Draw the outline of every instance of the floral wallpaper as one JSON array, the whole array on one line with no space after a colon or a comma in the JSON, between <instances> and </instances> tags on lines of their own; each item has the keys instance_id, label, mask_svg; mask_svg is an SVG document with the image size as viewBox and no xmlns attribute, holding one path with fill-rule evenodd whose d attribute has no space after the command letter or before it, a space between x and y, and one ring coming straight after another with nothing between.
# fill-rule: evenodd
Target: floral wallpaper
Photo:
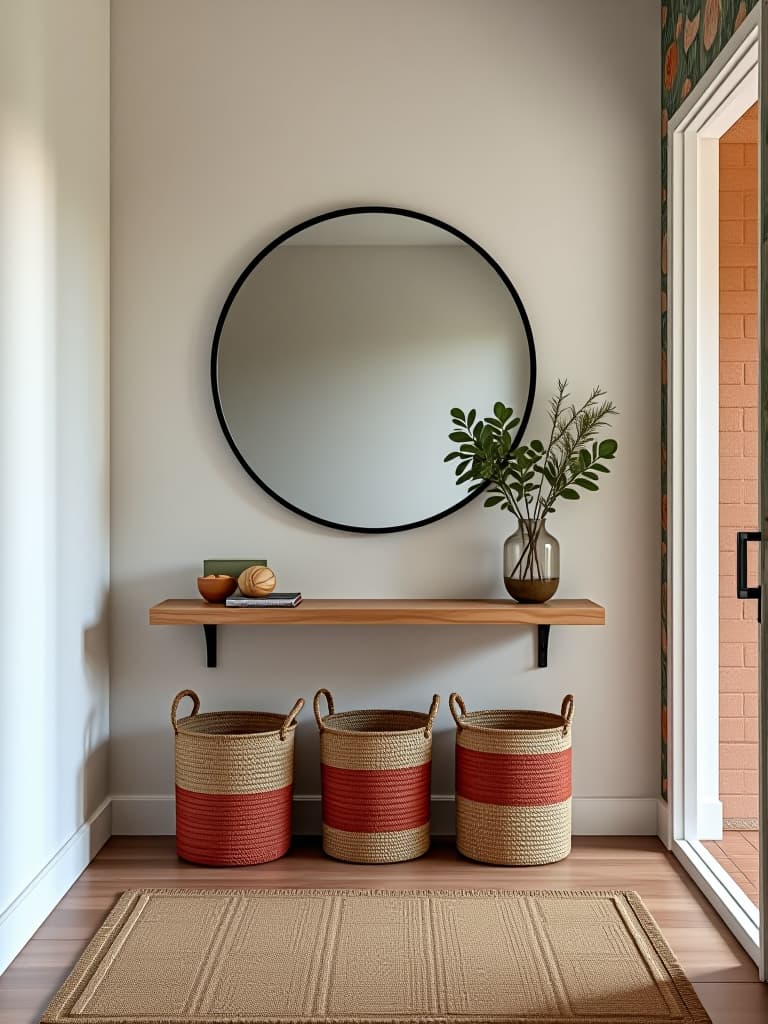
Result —
<instances>
[{"instance_id":1,"label":"floral wallpaper","mask_svg":"<svg viewBox=\"0 0 768 1024\"><path fill-rule=\"evenodd\" d=\"M661 0L661 62L662 66L661 123L662 148L661 155L662 180L661 185L661 433L662 440L661 461L661 624L661 793L666 800L668 778L667 755L667 590L668 570L667 547L667 228L667 126L669 118L673 115L758 0Z\"/></svg>"}]
</instances>

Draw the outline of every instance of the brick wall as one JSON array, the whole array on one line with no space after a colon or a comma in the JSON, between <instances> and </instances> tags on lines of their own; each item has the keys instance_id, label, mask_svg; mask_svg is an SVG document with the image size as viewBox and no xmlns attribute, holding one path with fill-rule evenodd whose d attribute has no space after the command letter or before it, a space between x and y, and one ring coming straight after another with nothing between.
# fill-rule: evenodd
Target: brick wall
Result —
<instances>
[{"instance_id":1,"label":"brick wall","mask_svg":"<svg viewBox=\"0 0 768 1024\"><path fill-rule=\"evenodd\" d=\"M757 649L756 601L740 601L736 596L735 565L735 532L758 528L757 459L757 399L758 395L757 290L757 155L758 125L756 104L720 141L720 445L720 792L725 820L758 818ZM750 564L751 579L755 579L755 563Z\"/></svg>"}]
</instances>

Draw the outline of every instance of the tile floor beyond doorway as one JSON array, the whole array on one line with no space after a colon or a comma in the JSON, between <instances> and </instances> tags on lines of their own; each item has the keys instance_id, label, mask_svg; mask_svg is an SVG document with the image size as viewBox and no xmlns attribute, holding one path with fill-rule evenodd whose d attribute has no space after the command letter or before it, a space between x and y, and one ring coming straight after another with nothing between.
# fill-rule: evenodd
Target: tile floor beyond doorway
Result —
<instances>
[{"instance_id":1,"label":"tile floor beyond doorway","mask_svg":"<svg viewBox=\"0 0 768 1024\"><path fill-rule=\"evenodd\" d=\"M759 890L759 831L724 831L722 840L716 841L703 841L702 845L709 851L755 905L758 906Z\"/></svg>"}]
</instances>

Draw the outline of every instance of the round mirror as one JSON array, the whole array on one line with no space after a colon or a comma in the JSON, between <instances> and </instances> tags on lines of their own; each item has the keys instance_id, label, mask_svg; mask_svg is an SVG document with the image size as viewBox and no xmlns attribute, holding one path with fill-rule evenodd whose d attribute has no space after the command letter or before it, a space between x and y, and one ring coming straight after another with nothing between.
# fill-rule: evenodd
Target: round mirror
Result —
<instances>
[{"instance_id":1,"label":"round mirror","mask_svg":"<svg viewBox=\"0 0 768 1024\"><path fill-rule=\"evenodd\" d=\"M273 241L242 272L224 304L215 332L211 365L214 402L223 431L242 467L275 499L305 517L334 528L363 532L388 532L413 528L443 517L473 499L457 489L452 463L444 464L453 407L476 408L482 416L500 399L521 416L518 439L526 427L535 389L535 352L530 324L515 288L495 261L464 233L426 215L386 207L364 207L330 212L292 228Z\"/></svg>"}]
</instances>

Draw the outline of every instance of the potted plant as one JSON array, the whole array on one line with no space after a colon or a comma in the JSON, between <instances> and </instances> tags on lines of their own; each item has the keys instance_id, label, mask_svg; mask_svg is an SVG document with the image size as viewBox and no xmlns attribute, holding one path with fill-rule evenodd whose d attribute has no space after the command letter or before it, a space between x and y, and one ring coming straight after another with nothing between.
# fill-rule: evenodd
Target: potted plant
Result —
<instances>
[{"instance_id":1,"label":"potted plant","mask_svg":"<svg viewBox=\"0 0 768 1024\"><path fill-rule=\"evenodd\" d=\"M546 529L547 516L554 513L559 500L577 500L586 492L598 492L601 475L607 473L618 448L617 440L608 437L598 441L597 437L617 410L601 388L595 387L580 407L570 402L566 380L559 380L549 404L550 432L546 444L537 439L513 448L514 432L521 420L502 402L495 403L492 415L478 420L475 408L466 413L457 407L450 410L454 428L449 435L456 446L443 461L456 461L457 485L470 484L470 492L489 487L484 507L496 506L515 515L518 521L517 529L504 543L504 582L509 595L520 603L540 603L552 598L559 584L559 543Z\"/></svg>"}]
</instances>

